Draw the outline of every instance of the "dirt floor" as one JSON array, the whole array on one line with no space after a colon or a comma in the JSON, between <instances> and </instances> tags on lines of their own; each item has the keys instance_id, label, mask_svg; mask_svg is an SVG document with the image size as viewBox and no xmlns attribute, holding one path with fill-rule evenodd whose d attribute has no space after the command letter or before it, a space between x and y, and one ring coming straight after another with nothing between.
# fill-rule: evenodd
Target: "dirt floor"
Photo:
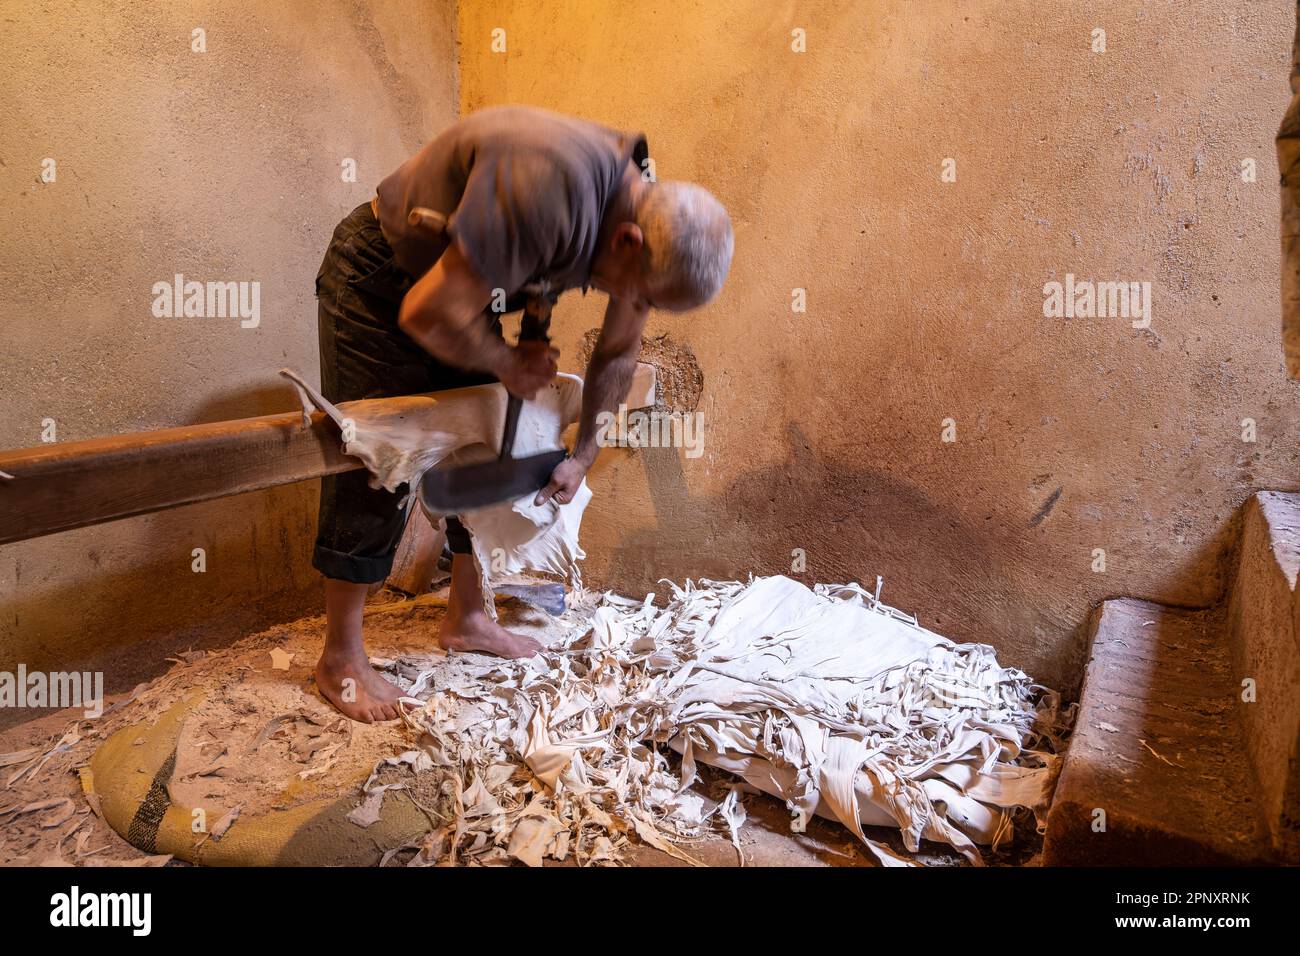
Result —
<instances>
[{"instance_id":1,"label":"dirt floor","mask_svg":"<svg viewBox=\"0 0 1300 956\"><path fill-rule=\"evenodd\" d=\"M400 723L362 726L338 716L316 691L311 671L320 647L323 619L316 615L264 630L225 648L180 652L163 675L105 701L104 715L92 720L75 710L51 712L0 731L0 862L14 866L115 866L186 865L165 856L150 856L126 842L106 824L81 788L78 773L103 741L123 727L147 724L198 688L204 698L183 725L170 791L182 805L206 807L210 818L275 809L360 787L378 760L399 754L410 746L410 730ZM816 818L801 835L789 831L789 814L781 803L755 791L743 797L748 819L741 831L739 852L724 829L681 846L697 860L713 866L874 866L874 860L840 824ZM441 680L458 665L439 650L433 638L445 609L445 591L413 599L384 590L370 598L365 626L373 663L409 680L424 666L438 663ZM575 626L572 615L561 621L514 597L497 598L503 623L543 639L558 627ZM995 865L1034 865L1041 843L1030 816L1016 821L1016 840L988 858ZM703 766L695 788L710 804L723 798L735 780ZM637 866L676 866L685 864L648 845L632 845L624 861ZM915 858L928 865L965 865L948 847L926 844ZM902 852L897 832L873 827L869 835ZM480 655L461 655L464 660L482 662Z\"/></svg>"}]
</instances>

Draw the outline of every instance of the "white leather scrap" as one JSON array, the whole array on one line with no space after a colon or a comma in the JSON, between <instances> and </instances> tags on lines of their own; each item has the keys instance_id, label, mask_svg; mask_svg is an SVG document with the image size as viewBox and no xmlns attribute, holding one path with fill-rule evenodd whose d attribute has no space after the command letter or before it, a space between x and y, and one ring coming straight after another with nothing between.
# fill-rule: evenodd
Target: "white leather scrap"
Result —
<instances>
[{"instance_id":1,"label":"white leather scrap","mask_svg":"<svg viewBox=\"0 0 1300 956\"><path fill-rule=\"evenodd\" d=\"M439 463L466 464L497 457L508 399L504 387L497 383L426 394L340 403L336 407L290 368L280 372L296 386L307 424L314 409L329 415L342 432L344 453L359 458L371 474L370 485L393 491L408 483L413 491L425 470ZM592 493L584 481L573 501L563 506L551 501L536 507L531 493L514 501L468 511L460 516L472 534L475 561L484 580L485 606L495 615L489 596L491 583L524 570L558 574L576 586L581 581L577 562L586 556L578 544L579 525ZM574 375L561 374L521 407L513 453L516 458L565 448L561 433L579 416L583 381Z\"/></svg>"},{"instance_id":2,"label":"white leather scrap","mask_svg":"<svg viewBox=\"0 0 1300 956\"><path fill-rule=\"evenodd\" d=\"M406 715L429 765L448 769L460 789L495 808L493 815L461 818L439 839L436 860L423 852L418 862L499 862L512 857L529 863L576 854L579 863L616 862L630 835L688 860L691 856L673 843L718 826L734 834L744 820L735 789L724 803L709 807L690 786L700 763L719 767L787 803L796 830L814 813L842 822L886 865L913 865L865 833L864 826L896 826L908 851L925 838L951 845L973 862L981 862L979 846L996 845L1011 834L1010 808L1045 812L1057 759L1047 741L1058 724L1059 698L1015 669L1000 667L990 646L953 643L905 618L856 585L814 589L780 576L749 581L673 584L666 607L606 593L585 626L530 660L463 666L448 680L436 666L416 680L435 689L425 706ZM664 743L682 755L675 772L658 747Z\"/></svg>"}]
</instances>

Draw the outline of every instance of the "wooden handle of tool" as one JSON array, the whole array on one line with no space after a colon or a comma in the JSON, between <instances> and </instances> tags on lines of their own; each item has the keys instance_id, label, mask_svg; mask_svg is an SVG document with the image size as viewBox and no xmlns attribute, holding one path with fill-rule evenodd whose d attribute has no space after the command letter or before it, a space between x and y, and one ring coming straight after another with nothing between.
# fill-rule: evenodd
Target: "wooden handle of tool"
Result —
<instances>
[{"instance_id":1,"label":"wooden handle of tool","mask_svg":"<svg viewBox=\"0 0 1300 956\"><path fill-rule=\"evenodd\" d=\"M529 297L522 316L518 342L538 341L549 343L549 330L552 301L547 295ZM522 399L509 394L499 460L505 461L511 458L519 418L522 406Z\"/></svg>"},{"instance_id":2,"label":"wooden handle of tool","mask_svg":"<svg viewBox=\"0 0 1300 956\"><path fill-rule=\"evenodd\" d=\"M407 219L409 225L440 234L445 233L448 221L446 216L439 212L426 207L414 207L409 211Z\"/></svg>"},{"instance_id":3,"label":"wooden handle of tool","mask_svg":"<svg viewBox=\"0 0 1300 956\"><path fill-rule=\"evenodd\" d=\"M551 317L552 302L547 295L530 296L526 304L520 325L519 342L530 341L536 341L549 342L549 329Z\"/></svg>"},{"instance_id":4,"label":"wooden handle of tool","mask_svg":"<svg viewBox=\"0 0 1300 956\"><path fill-rule=\"evenodd\" d=\"M508 394L508 399L501 447L498 460L504 462L511 459L518 422L522 406L522 399L512 394Z\"/></svg>"}]
</instances>

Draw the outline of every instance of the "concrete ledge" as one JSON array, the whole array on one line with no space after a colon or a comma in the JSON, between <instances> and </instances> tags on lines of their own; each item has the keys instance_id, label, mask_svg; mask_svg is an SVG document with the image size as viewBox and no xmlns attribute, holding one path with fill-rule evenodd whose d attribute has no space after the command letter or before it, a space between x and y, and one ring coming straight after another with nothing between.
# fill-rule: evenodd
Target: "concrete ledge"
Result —
<instances>
[{"instance_id":1,"label":"concrete ledge","mask_svg":"<svg viewBox=\"0 0 1300 956\"><path fill-rule=\"evenodd\" d=\"M1244 506L1239 564L1228 603L1228 630L1233 671L1238 688L1245 678L1254 682L1254 701L1244 701L1238 689L1236 706L1243 730L1246 752L1259 785L1259 802L1275 848L1287 859L1300 861L1300 696L1300 599L1297 594L1297 575L1300 570L1300 495L1259 491Z\"/></svg>"},{"instance_id":2,"label":"concrete ledge","mask_svg":"<svg viewBox=\"0 0 1300 956\"><path fill-rule=\"evenodd\" d=\"M1065 759L1047 826L1043 860L1050 865L1199 865L1266 862L1271 855L1255 796L1255 784L1244 749L1235 704L1238 692L1216 612L1176 609L1141 601L1123 599L1104 602L1089 620L1092 643L1074 735Z\"/></svg>"}]
</instances>

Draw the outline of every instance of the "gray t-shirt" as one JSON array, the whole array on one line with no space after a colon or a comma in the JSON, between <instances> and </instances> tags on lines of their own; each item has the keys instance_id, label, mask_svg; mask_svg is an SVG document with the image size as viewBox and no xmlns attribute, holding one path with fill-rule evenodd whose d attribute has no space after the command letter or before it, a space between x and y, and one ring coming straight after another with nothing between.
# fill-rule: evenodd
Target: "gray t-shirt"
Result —
<instances>
[{"instance_id":1,"label":"gray t-shirt","mask_svg":"<svg viewBox=\"0 0 1300 956\"><path fill-rule=\"evenodd\" d=\"M400 267L415 278L421 277L447 248L448 239L407 223L410 208L424 206L449 216L448 233L458 240L471 266L488 285L511 294L527 283L545 280L553 292L588 285L601 222L630 159L640 167L647 155L646 140L640 133L621 133L586 121L531 107L512 106L483 109L451 125L378 185L378 217Z\"/></svg>"}]
</instances>

